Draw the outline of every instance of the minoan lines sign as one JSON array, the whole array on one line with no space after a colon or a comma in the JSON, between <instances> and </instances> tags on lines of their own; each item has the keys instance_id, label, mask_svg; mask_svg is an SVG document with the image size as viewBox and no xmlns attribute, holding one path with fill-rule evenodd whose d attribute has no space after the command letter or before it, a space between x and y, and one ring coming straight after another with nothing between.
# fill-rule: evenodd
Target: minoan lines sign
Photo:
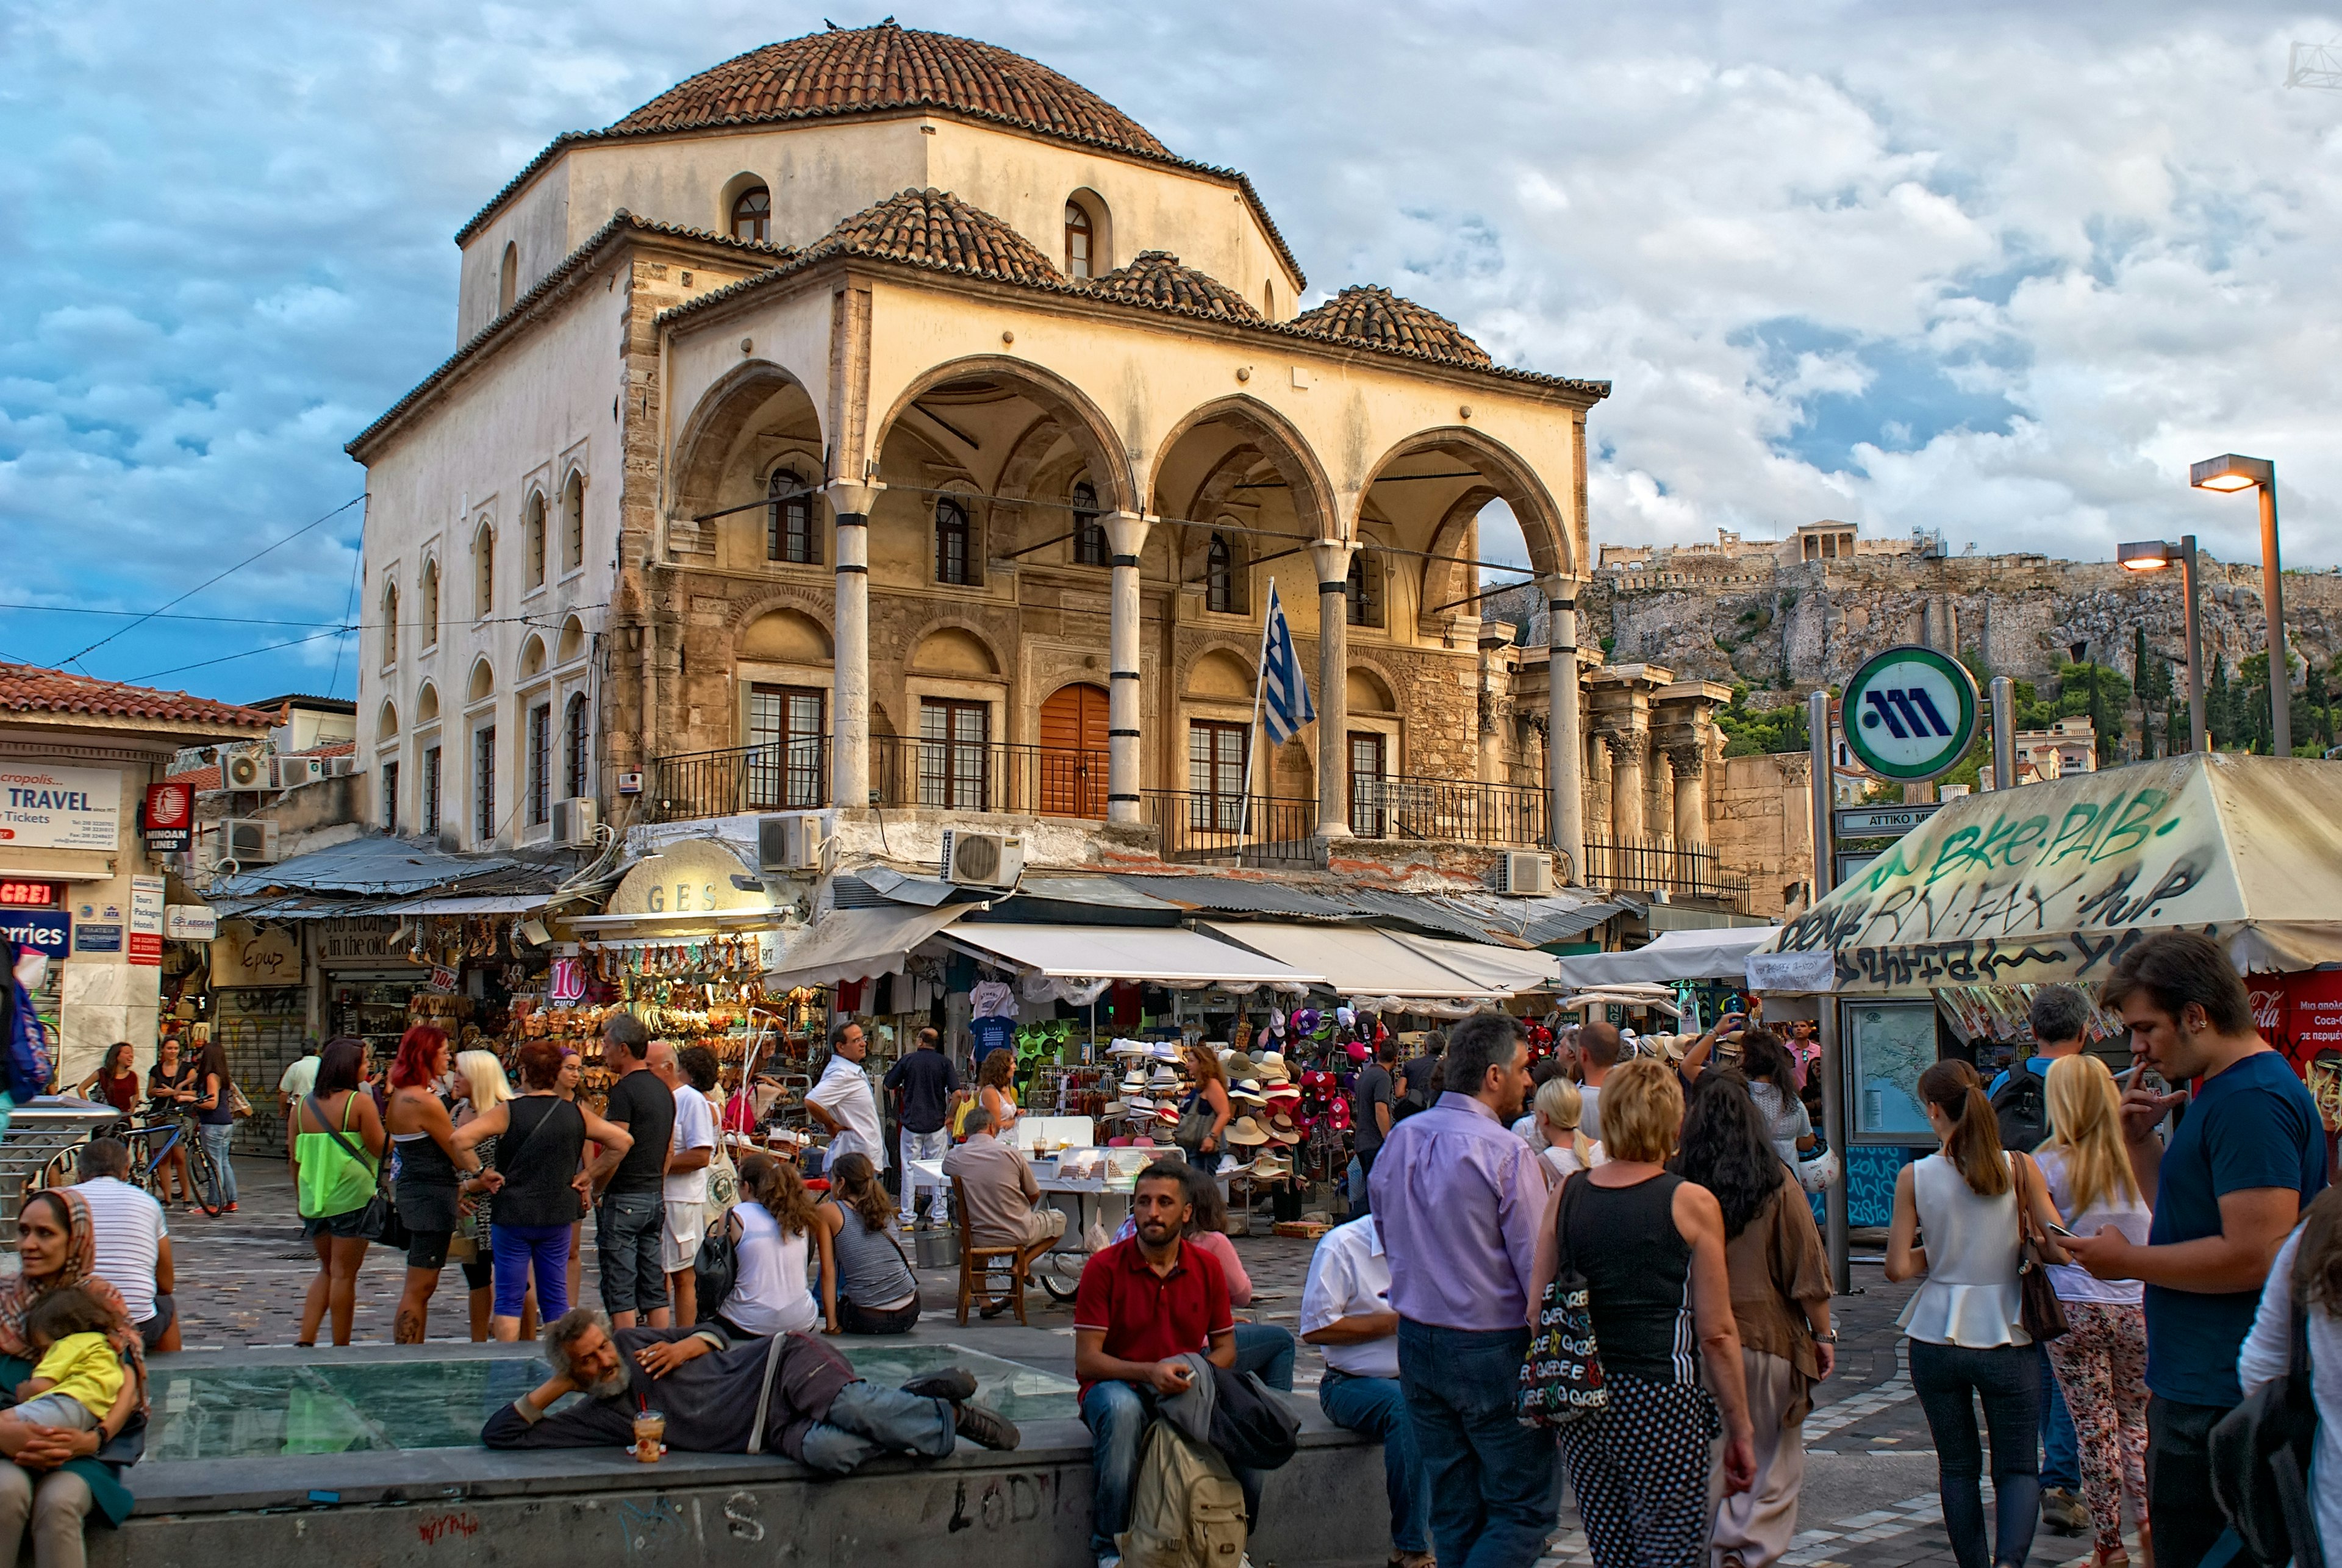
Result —
<instances>
[{"instance_id":1,"label":"minoan lines sign","mask_svg":"<svg viewBox=\"0 0 2342 1568\"><path fill-rule=\"evenodd\" d=\"M35 766L12 762L0 764L0 846L115 851L119 847L121 774L112 770Z\"/></svg>"}]
</instances>

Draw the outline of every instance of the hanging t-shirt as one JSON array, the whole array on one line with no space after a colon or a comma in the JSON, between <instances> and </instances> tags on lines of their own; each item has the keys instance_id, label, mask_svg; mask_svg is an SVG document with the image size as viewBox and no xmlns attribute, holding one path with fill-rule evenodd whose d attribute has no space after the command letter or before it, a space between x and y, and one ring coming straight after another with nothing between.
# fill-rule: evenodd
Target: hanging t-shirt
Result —
<instances>
[{"instance_id":1,"label":"hanging t-shirt","mask_svg":"<svg viewBox=\"0 0 2342 1568\"><path fill-rule=\"evenodd\" d=\"M972 1014L979 1019L1001 1016L1014 1017L1016 1011L1016 1003L1011 987L1003 981L980 981L972 985L969 992Z\"/></svg>"},{"instance_id":2,"label":"hanging t-shirt","mask_svg":"<svg viewBox=\"0 0 2342 1568\"><path fill-rule=\"evenodd\" d=\"M970 1031L975 1042L973 1061L980 1065L986 1056L995 1050L1012 1046L1018 1023L1013 1014L1006 1016L980 1016L971 1021Z\"/></svg>"}]
</instances>

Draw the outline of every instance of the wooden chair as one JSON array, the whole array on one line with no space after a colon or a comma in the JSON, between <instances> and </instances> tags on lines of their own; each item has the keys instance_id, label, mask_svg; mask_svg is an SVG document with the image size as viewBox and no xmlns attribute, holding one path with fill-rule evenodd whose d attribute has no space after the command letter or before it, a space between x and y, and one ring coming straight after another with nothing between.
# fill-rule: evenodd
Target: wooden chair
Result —
<instances>
[{"instance_id":1,"label":"wooden chair","mask_svg":"<svg viewBox=\"0 0 2342 1568\"><path fill-rule=\"evenodd\" d=\"M957 1296L957 1323L966 1325L971 1303L979 1291L990 1299L989 1276L996 1272L1005 1272L1007 1277L1006 1288L1020 1327L1027 1324L1024 1291L1029 1280L1027 1251L1016 1245L978 1247L974 1243L962 1179L956 1176L951 1179L961 1263Z\"/></svg>"}]
</instances>

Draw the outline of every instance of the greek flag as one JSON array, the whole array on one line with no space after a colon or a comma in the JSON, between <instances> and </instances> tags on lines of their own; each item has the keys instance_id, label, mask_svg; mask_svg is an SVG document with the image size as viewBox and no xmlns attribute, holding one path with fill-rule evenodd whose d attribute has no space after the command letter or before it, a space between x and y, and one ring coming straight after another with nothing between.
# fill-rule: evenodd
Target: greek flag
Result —
<instances>
[{"instance_id":1,"label":"greek flag","mask_svg":"<svg viewBox=\"0 0 2342 1568\"><path fill-rule=\"evenodd\" d=\"M1264 634L1260 679L1262 717L1271 742L1282 744L1316 716L1274 583L1272 579Z\"/></svg>"}]
</instances>

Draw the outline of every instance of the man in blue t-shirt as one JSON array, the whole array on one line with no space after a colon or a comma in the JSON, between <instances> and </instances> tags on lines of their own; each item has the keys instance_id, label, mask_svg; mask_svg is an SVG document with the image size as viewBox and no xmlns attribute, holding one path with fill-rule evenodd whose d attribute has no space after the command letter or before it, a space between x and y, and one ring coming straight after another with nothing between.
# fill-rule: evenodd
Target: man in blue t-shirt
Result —
<instances>
[{"instance_id":1,"label":"man in blue t-shirt","mask_svg":"<svg viewBox=\"0 0 2342 1568\"><path fill-rule=\"evenodd\" d=\"M2326 1184L2326 1144L2316 1104L2284 1058L2257 1037L2244 984L2218 945L2199 934L2173 933L2144 940L2119 962L2103 994L2131 1030L2133 1050L2173 1084L2202 1080L2175 1134L2157 1160L2151 1143L2132 1143L2134 1165L2155 1213L2147 1245L2137 1246L2110 1227L2065 1246L2097 1278L2144 1280L2148 1339L2149 1513L2157 1568L2197 1568L2220 1542L2225 1523L2211 1499L2208 1433L2242 1399L2236 1365L2273 1257L2306 1205ZM2133 1134L2189 1098L2179 1093L2156 1094L2134 1085L2123 1104Z\"/></svg>"}]
</instances>

